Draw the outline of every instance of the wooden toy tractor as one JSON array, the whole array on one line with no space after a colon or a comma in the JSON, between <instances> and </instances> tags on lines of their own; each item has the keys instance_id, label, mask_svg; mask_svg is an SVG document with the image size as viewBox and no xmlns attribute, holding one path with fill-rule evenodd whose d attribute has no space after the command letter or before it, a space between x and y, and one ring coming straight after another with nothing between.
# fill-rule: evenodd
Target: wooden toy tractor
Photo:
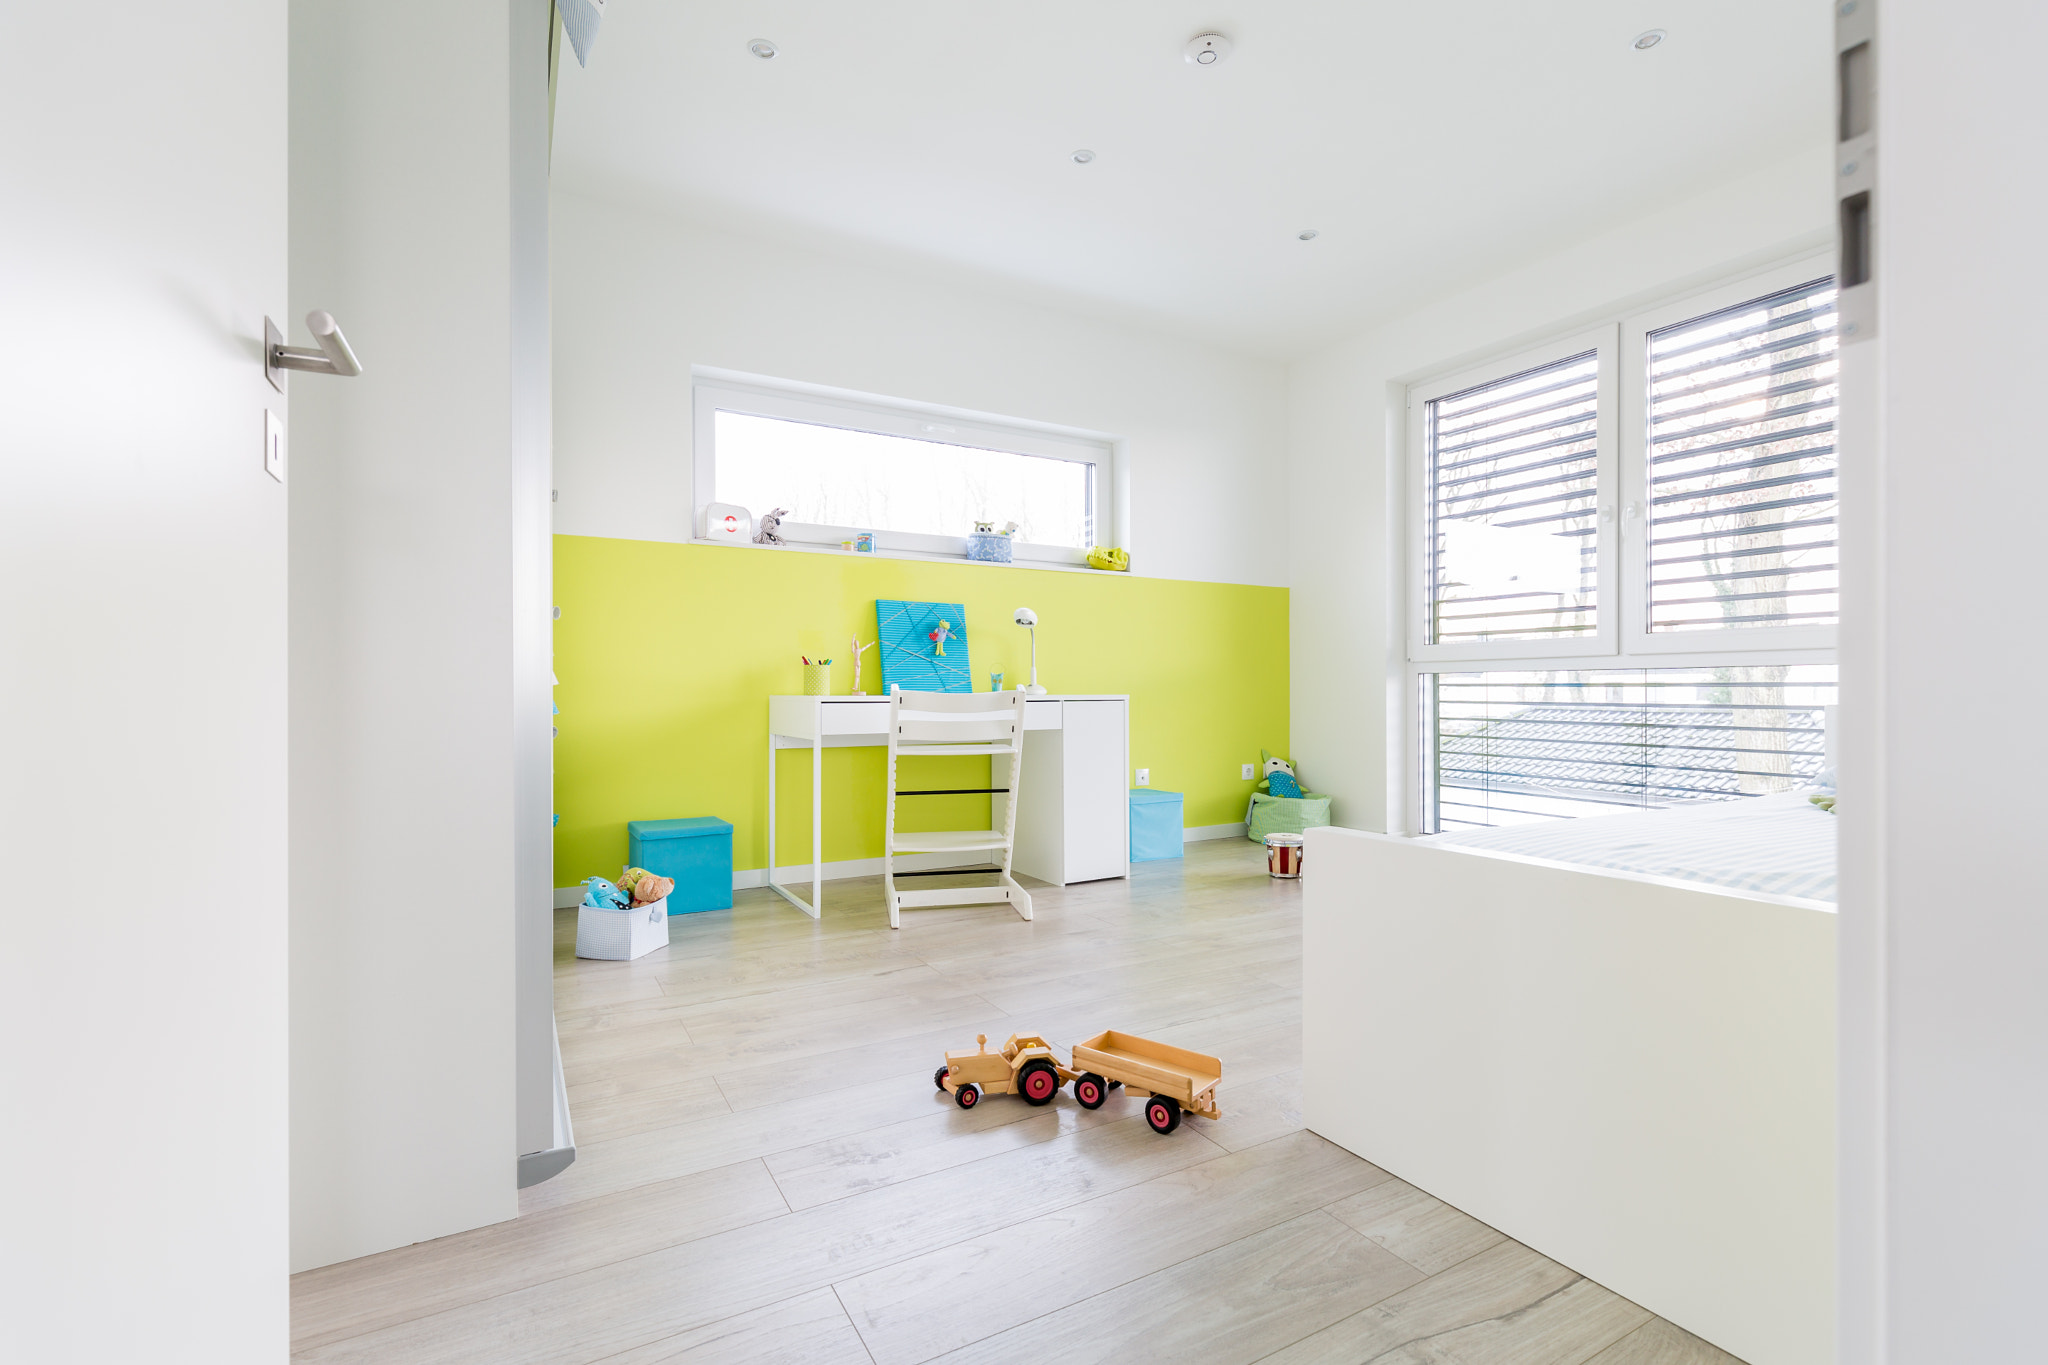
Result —
<instances>
[{"instance_id":1,"label":"wooden toy tractor","mask_svg":"<svg viewBox=\"0 0 2048 1365\"><path fill-rule=\"evenodd\" d=\"M1176 1130L1185 1110L1213 1120L1221 1116L1214 1094L1221 1075L1220 1059L1127 1034L1107 1030L1073 1046L1071 1067L1062 1065L1042 1037L1014 1034L998 1053L986 1050L986 1035L977 1035L977 1052L946 1053L946 1063L934 1075L939 1090L951 1092L958 1107L971 1110L985 1094L1020 1094L1032 1105L1048 1104L1066 1081L1074 1081L1074 1097L1085 1109L1097 1110L1117 1087L1144 1101L1147 1124L1163 1136Z\"/></svg>"},{"instance_id":2,"label":"wooden toy tractor","mask_svg":"<svg viewBox=\"0 0 2048 1365\"><path fill-rule=\"evenodd\" d=\"M977 1035L977 1052L946 1052L946 1062L934 1075L938 1089L951 1092L960 1109L972 1109L984 1094L1019 1094L1031 1105L1047 1105L1073 1073L1060 1065L1046 1041L1034 1035L1012 1035L998 1053L986 1049L987 1035Z\"/></svg>"}]
</instances>

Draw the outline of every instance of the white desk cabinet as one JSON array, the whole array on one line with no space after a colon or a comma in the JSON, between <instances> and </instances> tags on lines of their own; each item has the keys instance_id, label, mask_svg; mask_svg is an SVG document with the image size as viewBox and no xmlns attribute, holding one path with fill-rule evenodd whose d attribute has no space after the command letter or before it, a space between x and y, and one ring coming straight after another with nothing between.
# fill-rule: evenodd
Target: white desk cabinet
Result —
<instances>
[{"instance_id":1,"label":"white desk cabinet","mask_svg":"<svg viewBox=\"0 0 2048 1365\"><path fill-rule=\"evenodd\" d=\"M1055 695L1027 700L1026 739L1013 864L1015 872L1057 885L1128 876L1128 696ZM887 697L821 697L777 695L769 698L769 886L814 917L822 907L822 752L825 747L887 744ZM812 754L812 897L808 904L778 881L773 863L775 840L775 752L789 748L808 748ZM991 785L1009 787L1008 759L1001 759ZM899 856L899 864L909 864L914 856L944 866L942 855ZM1006 812L997 804L992 814L999 825Z\"/></svg>"}]
</instances>

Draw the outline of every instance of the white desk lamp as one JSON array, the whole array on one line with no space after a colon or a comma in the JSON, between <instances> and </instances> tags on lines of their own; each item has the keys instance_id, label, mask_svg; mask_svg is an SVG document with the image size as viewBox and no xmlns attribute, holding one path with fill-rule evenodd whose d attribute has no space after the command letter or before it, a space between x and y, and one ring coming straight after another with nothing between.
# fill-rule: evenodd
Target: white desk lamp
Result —
<instances>
[{"instance_id":1,"label":"white desk lamp","mask_svg":"<svg viewBox=\"0 0 2048 1365\"><path fill-rule=\"evenodd\" d=\"M1035 628L1038 622L1035 612L1028 607L1017 609L1014 619L1016 624L1031 629L1031 680L1028 686L1023 686L1018 689L1029 695L1046 695L1047 689L1038 683L1036 661Z\"/></svg>"}]
</instances>

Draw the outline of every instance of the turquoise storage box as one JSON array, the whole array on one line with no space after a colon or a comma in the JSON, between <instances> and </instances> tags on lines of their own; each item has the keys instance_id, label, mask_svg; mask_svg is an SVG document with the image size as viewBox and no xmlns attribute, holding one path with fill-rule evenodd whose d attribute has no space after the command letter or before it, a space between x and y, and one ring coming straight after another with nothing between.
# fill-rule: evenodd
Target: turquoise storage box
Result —
<instances>
[{"instance_id":1,"label":"turquoise storage box","mask_svg":"<svg viewBox=\"0 0 2048 1365\"><path fill-rule=\"evenodd\" d=\"M1130 861L1137 862L1183 857L1183 799L1181 793L1148 788L1138 788L1130 790Z\"/></svg>"},{"instance_id":2,"label":"turquoise storage box","mask_svg":"<svg viewBox=\"0 0 2048 1365\"><path fill-rule=\"evenodd\" d=\"M676 882L667 902L670 915L732 908L732 824L712 816L682 819L638 821L628 822L630 864Z\"/></svg>"}]
</instances>

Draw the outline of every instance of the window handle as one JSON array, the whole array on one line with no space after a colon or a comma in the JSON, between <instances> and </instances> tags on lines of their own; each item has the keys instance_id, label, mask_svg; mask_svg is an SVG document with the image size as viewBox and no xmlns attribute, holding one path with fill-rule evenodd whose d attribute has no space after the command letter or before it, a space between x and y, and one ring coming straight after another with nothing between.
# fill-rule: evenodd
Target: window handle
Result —
<instances>
[{"instance_id":1,"label":"window handle","mask_svg":"<svg viewBox=\"0 0 2048 1365\"><path fill-rule=\"evenodd\" d=\"M1615 518L1613 504L1609 503L1601 505L1599 512L1599 519L1602 524L1612 524Z\"/></svg>"},{"instance_id":2,"label":"window handle","mask_svg":"<svg viewBox=\"0 0 2048 1365\"><path fill-rule=\"evenodd\" d=\"M1629 520L1634 520L1641 515L1641 507L1640 503L1632 501L1624 505L1624 516Z\"/></svg>"}]
</instances>

